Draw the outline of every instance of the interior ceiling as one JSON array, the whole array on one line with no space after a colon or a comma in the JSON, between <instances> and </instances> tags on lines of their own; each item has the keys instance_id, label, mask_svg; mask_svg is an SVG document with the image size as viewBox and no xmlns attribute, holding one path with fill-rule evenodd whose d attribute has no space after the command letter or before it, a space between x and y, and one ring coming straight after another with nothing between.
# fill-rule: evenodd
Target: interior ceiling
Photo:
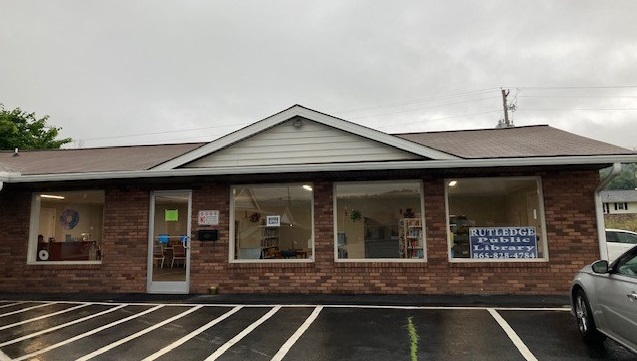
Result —
<instances>
[{"instance_id":1,"label":"interior ceiling","mask_svg":"<svg viewBox=\"0 0 637 361\"><path fill-rule=\"evenodd\" d=\"M458 179L456 186L449 186L447 187L449 195L479 195L508 194L523 189L533 187L534 189L535 182L534 180L526 179L509 179L505 182L494 180L496 179L484 178L482 179L476 178L470 179Z\"/></svg>"}]
</instances>

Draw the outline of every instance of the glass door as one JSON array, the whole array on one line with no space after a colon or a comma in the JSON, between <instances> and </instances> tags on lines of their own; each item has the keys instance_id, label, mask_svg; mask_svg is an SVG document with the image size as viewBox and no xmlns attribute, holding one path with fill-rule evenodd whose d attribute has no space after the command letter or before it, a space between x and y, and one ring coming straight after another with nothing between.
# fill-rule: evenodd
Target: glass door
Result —
<instances>
[{"instance_id":1,"label":"glass door","mask_svg":"<svg viewBox=\"0 0 637 361\"><path fill-rule=\"evenodd\" d=\"M156 191L151 195L149 233L148 278L148 293L189 293L190 263L191 205L191 191Z\"/></svg>"}]
</instances>

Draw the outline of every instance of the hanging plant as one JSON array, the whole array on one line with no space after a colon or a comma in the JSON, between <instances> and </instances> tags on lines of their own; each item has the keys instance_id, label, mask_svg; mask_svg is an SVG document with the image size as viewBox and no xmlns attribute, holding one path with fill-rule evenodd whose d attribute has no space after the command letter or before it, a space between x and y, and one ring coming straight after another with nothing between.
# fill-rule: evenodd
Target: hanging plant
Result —
<instances>
[{"instance_id":1,"label":"hanging plant","mask_svg":"<svg viewBox=\"0 0 637 361\"><path fill-rule=\"evenodd\" d=\"M356 209L355 209L351 211L350 217L352 221L357 221L361 219L362 217L362 215L360 211Z\"/></svg>"},{"instance_id":2,"label":"hanging plant","mask_svg":"<svg viewBox=\"0 0 637 361\"><path fill-rule=\"evenodd\" d=\"M254 223L258 223L259 222L261 218L261 214L257 212L255 212L251 214L249 220L250 218L250 222Z\"/></svg>"}]
</instances>

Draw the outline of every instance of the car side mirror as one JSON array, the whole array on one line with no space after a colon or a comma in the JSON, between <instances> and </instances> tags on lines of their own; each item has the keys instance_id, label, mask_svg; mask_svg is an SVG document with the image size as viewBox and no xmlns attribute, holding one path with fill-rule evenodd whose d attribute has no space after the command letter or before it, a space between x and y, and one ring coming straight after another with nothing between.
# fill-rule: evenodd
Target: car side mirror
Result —
<instances>
[{"instance_id":1,"label":"car side mirror","mask_svg":"<svg viewBox=\"0 0 637 361\"><path fill-rule=\"evenodd\" d=\"M609 272L609 262L606 260L601 260L594 262L592 265L592 269L594 273L603 274L604 274Z\"/></svg>"}]
</instances>

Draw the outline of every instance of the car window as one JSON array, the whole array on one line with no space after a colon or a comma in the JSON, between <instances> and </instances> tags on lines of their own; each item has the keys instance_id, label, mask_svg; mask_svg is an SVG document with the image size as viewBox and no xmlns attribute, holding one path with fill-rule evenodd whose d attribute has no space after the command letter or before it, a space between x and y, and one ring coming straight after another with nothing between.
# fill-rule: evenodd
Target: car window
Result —
<instances>
[{"instance_id":1,"label":"car window","mask_svg":"<svg viewBox=\"0 0 637 361\"><path fill-rule=\"evenodd\" d=\"M630 251L626 253L619 258L617 262L616 269L618 274L620 274L632 277L637 278L637 246Z\"/></svg>"},{"instance_id":2,"label":"car window","mask_svg":"<svg viewBox=\"0 0 637 361\"><path fill-rule=\"evenodd\" d=\"M637 244L637 235L636 235L629 233L618 233L619 242L621 243L632 244Z\"/></svg>"},{"instance_id":3,"label":"car window","mask_svg":"<svg viewBox=\"0 0 637 361\"><path fill-rule=\"evenodd\" d=\"M607 242L619 242L619 238L616 232L606 231L606 238Z\"/></svg>"}]
</instances>

